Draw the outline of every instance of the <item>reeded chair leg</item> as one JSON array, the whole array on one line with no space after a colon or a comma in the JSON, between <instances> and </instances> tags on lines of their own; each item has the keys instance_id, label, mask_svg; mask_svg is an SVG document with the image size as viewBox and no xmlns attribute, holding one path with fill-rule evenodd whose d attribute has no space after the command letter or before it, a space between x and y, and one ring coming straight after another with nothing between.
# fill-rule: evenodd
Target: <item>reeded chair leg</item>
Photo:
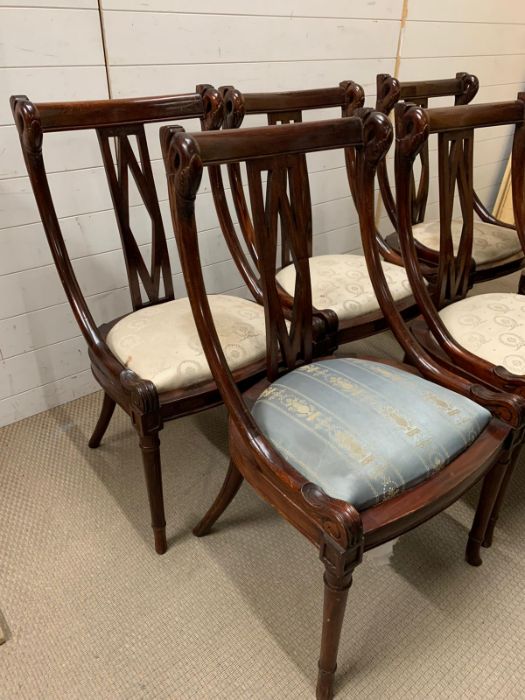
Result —
<instances>
[{"instance_id":1,"label":"reeded chair leg","mask_svg":"<svg viewBox=\"0 0 525 700\"><path fill-rule=\"evenodd\" d=\"M144 435L140 436L140 445L142 453L145 476L148 494L155 545L155 549L158 554L163 554L167 551L166 528L163 494L161 466L160 451L160 441L158 435L158 431L149 435Z\"/></svg>"},{"instance_id":2,"label":"reeded chair leg","mask_svg":"<svg viewBox=\"0 0 525 700\"><path fill-rule=\"evenodd\" d=\"M97 448L99 445L108 427L114 411L116 403L107 393L104 393L103 403L100 415L92 435L88 443L90 448Z\"/></svg>"},{"instance_id":3,"label":"reeded chair leg","mask_svg":"<svg viewBox=\"0 0 525 700\"><path fill-rule=\"evenodd\" d=\"M324 576L324 595L323 620L320 657L318 664L318 677L316 693L317 700L331 700L334 695L334 681L337 664L337 658L342 627L347 602L348 592L352 582L352 574L341 580L331 576L327 570Z\"/></svg>"},{"instance_id":4,"label":"reeded chair leg","mask_svg":"<svg viewBox=\"0 0 525 700\"><path fill-rule=\"evenodd\" d=\"M231 460L230 462L227 473L220 491L212 505L198 524L194 527L193 532L198 537L208 534L216 521L228 506L236 495L243 481L243 476L235 466Z\"/></svg>"},{"instance_id":5,"label":"reeded chair leg","mask_svg":"<svg viewBox=\"0 0 525 700\"><path fill-rule=\"evenodd\" d=\"M489 520L482 544L483 547L488 548L492 545L495 527L498 520L500 511L502 506L509 482L510 482L516 463L521 451L520 447L516 448L509 455L507 468L503 479L491 514Z\"/></svg>"},{"instance_id":6,"label":"reeded chair leg","mask_svg":"<svg viewBox=\"0 0 525 700\"><path fill-rule=\"evenodd\" d=\"M485 538L488 525L509 466L508 458L505 456L500 462L491 469L484 479L479 500L471 530L469 534L465 557L467 562L473 566L480 566L482 562L480 551L481 546Z\"/></svg>"}]
</instances>

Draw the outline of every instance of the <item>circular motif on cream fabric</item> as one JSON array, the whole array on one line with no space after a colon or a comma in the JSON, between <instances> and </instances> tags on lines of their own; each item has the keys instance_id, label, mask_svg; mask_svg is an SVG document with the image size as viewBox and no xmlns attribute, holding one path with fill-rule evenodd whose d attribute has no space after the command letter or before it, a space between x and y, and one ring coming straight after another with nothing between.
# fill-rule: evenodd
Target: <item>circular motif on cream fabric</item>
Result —
<instances>
[{"instance_id":1,"label":"circular motif on cream fabric","mask_svg":"<svg viewBox=\"0 0 525 700\"><path fill-rule=\"evenodd\" d=\"M320 310L333 309L341 321L351 319L370 312L379 311L379 306L369 277L364 255L342 254L340 255L329 255L315 256L310 259L310 266L313 306ZM395 301L400 301L411 296L410 286L404 268L383 261L383 267L390 291ZM278 272L276 277L279 283L289 295L294 295L296 271L294 265L289 265Z\"/></svg>"},{"instance_id":2,"label":"circular motif on cream fabric","mask_svg":"<svg viewBox=\"0 0 525 700\"><path fill-rule=\"evenodd\" d=\"M510 257L521 251L521 245L515 230L474 220L472 257L478 265L485 263L497 261ZM412 227L414 238L432 250L440 250L440 220L429 220ZM463 223L462 219L454 219L451 223L453 247L454 253L458 251Z\"/></svg>"},{"instance_id":3,"label":"circular motif on cream fabric","mask_svg":"<svg viewBox=\"0 0 525 700\"><path fill-rule=\"evenodd\" d=\"M108 333L107 344L118 359L142 378L151 380L160 392L194 385L211 379L211 374L193 318L188 298L182 298L136 311L121 319ZM246 299L225 295L210 295L208 299L218 334L230 368L234 371L264 358L266 353L266 333L263 307Z\"/></svg>"},{"instance_id":4,"label":"circular motif on cream fabric","mask_svg":"<svg viewBox=\"0 0 525 700\"><path fill-rule=\"evenodd\" d=\"M525 374L525 296L507 293L489 293L465 298L440 311L440 316L450 333L464 348L495 365L501 365L514 374Z\"/></svg>"}]
</instances>

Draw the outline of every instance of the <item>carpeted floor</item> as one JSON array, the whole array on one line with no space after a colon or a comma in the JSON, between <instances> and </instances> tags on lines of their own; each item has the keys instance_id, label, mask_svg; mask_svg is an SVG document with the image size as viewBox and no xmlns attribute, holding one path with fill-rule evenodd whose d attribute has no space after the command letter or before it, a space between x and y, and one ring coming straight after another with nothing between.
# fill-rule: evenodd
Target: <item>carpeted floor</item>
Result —
<instances>
[{"instance_id":1,"label":"carpeted floor","mask_svg":"<svg viewBox=\"0 0 525 700\"><path fill-rule=\"evenodd\" d=\"M216 494L227 464L224 410L220 409L170 423L162 433L166 505L170 550L161 558L153 553L139 450L127 417L118 410L101 448L89 451L86 442L99 410L100 394L89 396L0 430L0 514L2 526L0 565L0 607L7 640L0 648L0 695L1 699L145 699L174 700L220 698L225 700L313 698L321 623L322 567L313 548L245 486L212 535L199 540L189 530ZM390 557L388 551L367 557L355 574L341 642L337 698L525 698L524 662L525 650L525 460L521 461L511 487L493 549L484 552L484 565L477 570L464 563L463 552L476 498L472 493L441 515L397 541ZM373 341L366 349L385 351L385 339Z\"/></svg>"}]
</instances>

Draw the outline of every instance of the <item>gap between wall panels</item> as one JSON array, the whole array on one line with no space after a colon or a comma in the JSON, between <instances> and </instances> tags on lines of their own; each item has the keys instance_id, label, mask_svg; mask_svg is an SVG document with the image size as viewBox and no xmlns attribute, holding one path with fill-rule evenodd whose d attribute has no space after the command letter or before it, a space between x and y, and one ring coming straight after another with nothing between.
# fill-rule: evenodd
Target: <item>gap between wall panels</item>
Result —
<instances>
[{"instance_id":1,"label":"gap between wall panels","mask_svg":"<svg viewBox=\"0 0 525 700\"><path fill-rule=\"evenodd\" d=\"M393 76L397 79L399 79L401 60L402 48L404 35L408 14L408 0L403 0L402 11L400 21L399 33L398 38ZM381 197L377 198L375 217L376 226L378 226L383 213L383 205ZM389 117L392 123L394 122L394 112L391 112Z\"/></svg>"},{"instance_id":2,"label":"gap between wall panels","mask_svg":"<svg viewBox=\"0 0 525 700\"><path fill-rule=\"evenodd\" d=\"M104 17L102 4L102 0L97 0L100 25L102 46L104 59L106 78L109 99L113 98L110 73L106 36L104 21Z\"/></svg>"}]
</instances>

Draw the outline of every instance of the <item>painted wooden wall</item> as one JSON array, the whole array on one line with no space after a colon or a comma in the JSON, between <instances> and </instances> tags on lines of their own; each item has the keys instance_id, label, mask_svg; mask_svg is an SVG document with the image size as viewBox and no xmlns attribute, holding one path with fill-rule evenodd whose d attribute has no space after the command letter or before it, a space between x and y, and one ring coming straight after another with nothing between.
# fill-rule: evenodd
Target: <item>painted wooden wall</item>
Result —
<instances>
[{"instance_id":1,"label":"painted wooden wall","mask_svg":"<svg viewBox=\"0 0 525 700\"><path fill-rule=\"evenodd\" d=\"M482 87L478 100L512 98L525 84L525 6L521 1L453 0L334 0L325 3L305 0L117 0L0 0L0 426L97 389L89 373L87 354L54 269L24 167L8 104L9 94L27 94L33 100L97 98L188 92L198 83L234 84L244 91L324 86L350 78L362 83L373 104L376 72L394 72L397 62L401 79L450 77L460 69L478 74ZM124 267L113 213L97 146L92 134L47 135L45 156L63 230L74 259L74 265L97 320L106 320L129 310ZM359 248L359 234L340 156L318 154L311 161L316 252L344 252ZM241 281L230 260L214 218L210 194L206 190L199 197L200 236L209 290L244 294ZM490 205L495 197L510 147L509 128L483 134L476 152L476 184ZM167 230L171 231L156 127L150 130L150 144ZM184 293L174 242L170 235L176 293ZM145 221L143 206L133 207L134 221ZM436 210L437 188L433 182L430 211ZM147 249L148 228L139 242Z\"/></svg>"}]
</instances>

